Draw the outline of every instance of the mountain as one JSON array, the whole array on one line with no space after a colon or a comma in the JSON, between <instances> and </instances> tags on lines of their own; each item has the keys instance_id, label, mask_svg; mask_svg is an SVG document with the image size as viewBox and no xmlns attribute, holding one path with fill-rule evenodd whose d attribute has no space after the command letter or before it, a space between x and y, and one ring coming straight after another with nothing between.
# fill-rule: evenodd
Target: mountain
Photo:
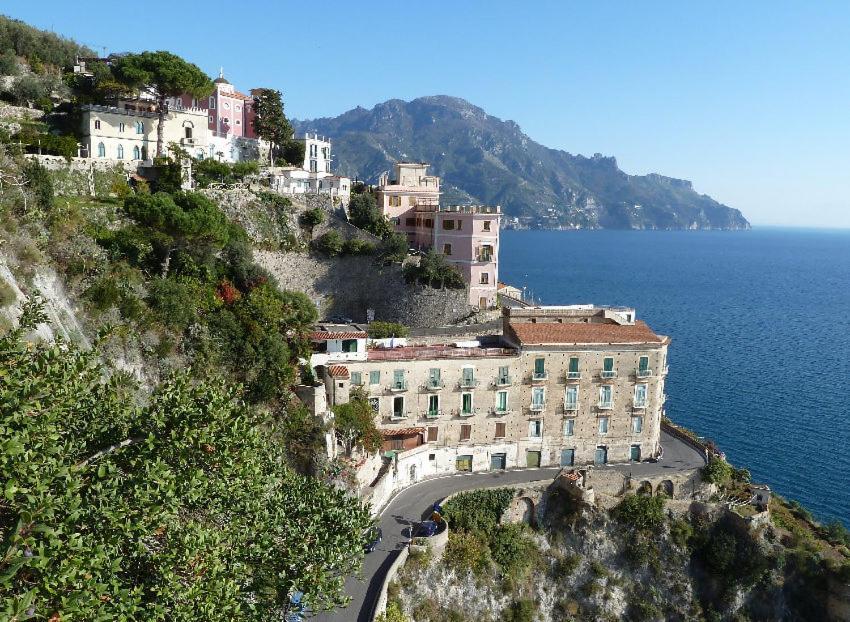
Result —
<instances>
[{"instance_id":1,"label":"mountain","mask_svg":"<svg viewBox=\"0 0 850 622\"><path fill-rule=\"evenodd\" d=\"M445 96L427 96L407 102L395 99L379 104L370 110L358 107L337 117L292 122L297 132L317 132L333 139L337 172L372 183L398 159L430 162L433 172L443 178L444 203L500 204L508 216L519 217L514 223L521 226L638 229L745 229L751 226L740 212L695 191L689 181L652 174L642 176L628 175L619 169L615 158L598 155L587 157L545 147L529 138L515 122L500 120L462 99Z\"/></svg>"}]
</instances>

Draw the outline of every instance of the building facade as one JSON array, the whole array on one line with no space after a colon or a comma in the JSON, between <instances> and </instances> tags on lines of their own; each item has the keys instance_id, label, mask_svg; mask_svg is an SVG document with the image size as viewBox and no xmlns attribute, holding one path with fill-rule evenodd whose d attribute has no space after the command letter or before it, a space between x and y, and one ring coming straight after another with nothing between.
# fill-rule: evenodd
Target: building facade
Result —
<instances>
[{"instance_id":1,"label":"building facade","mask_svg":"<svg viewBox=\"0 0 850 622\"><path fill-rule=\"evenodd\" d=\"M499 239L501 223L501 209L497 206L480 206L474 205L440 206L440 178L427 174L428 165L424 163L400 162L395 165L393 180L387 172L379 178L376 195L379 207L398 232L405 234L411 247L419 249L432 249L442 254L459 269L469 287L469 304L481 308L496 307L497 299Z\"/></svg>"},{"instance_id":2,"label":"building facade","mask_svg":"<svg viewBox=\"0 0 850 622\"><path fill-rule=\"evenodd\" d=\"M301 166L275 167L269 170L271 190L285 194L327 194L338 200L344 208L349 204L351 190L351 180L346 177L334 174L332 170L332 147L330 139L314 133L306 133L301 136L296 136L294 139L304 143L304 160Z\"/></svg>"},{"instance_id":3,"label":"building facade","mask_svg":"<svg viewBox=\"0 0 850 622\"><path fill-rule=\"evenodd\" d=\"M326 386L329 406L346 402L355 386L366 392L385 440L384 449L405 452L415 448L422 462L417 467L419 476L465 471L495 470L514 467L561 466L637 461L655 457L660 449L660 425L663 412L668 338L655 334L645 323L634 320L634 309L615 309L586 306L509 308L503 310L503 334L482 342L435 345L409 345L398 348L370 348L361 353L362 343L350 342L346 359L330 356L317 369ZM318 347L331 341L327 330L313 335Z\"/></svg>"}]
</instances>

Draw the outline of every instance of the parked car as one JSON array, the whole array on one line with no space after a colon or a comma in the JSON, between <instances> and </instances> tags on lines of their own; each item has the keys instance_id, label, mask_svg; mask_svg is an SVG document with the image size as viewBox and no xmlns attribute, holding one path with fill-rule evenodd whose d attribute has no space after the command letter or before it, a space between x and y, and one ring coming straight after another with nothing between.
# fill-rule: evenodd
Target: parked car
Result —
<instances>
[{"instance_id":1,"label":"parked car","mask_svg":"<svg viewBox=\"0 0 850 622\"><path fill-rule=\"evenodd\" d=\"M364 547L364 553L370 553L376 550L377 547L382 540L382 530L378 527L374 526L364 532L364 538L365 542Z\"/></svg>"},{"instance_id":2,"label":"parked car","mask_svg":"<svg viewBox=\"0 0 850 622\"><path fill-rule=\"evenodd\" d=\"M414 537L430 537L436 534L438 530L438 523L432 520L427 520L419 523L415 526L413 534Z\"/></svg>"}]
</instances>

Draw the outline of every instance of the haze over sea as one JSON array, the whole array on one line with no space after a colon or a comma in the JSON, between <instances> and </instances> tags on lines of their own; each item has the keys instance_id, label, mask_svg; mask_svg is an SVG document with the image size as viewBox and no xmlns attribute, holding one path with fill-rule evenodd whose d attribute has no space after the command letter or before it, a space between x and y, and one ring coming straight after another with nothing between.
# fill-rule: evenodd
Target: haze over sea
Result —
<instances>
[{"instance_id":1,"label":"haze over sea","mask_svg":"<svg viewBox=\"0 0 850 622\"><path fill-rule=\"evenodd\" d=\"M778 493L800 501L822 520L838 518L850 527L850 231L761 228L746 232L692 231L503 231L500 260L501 280L530 290L538 301L547 304L589 303L633 306L657 333L671 336L666 412L672 420L716 441L734 465L751 469L754 481L768 483Z\"/></svg>"}]
</instances>

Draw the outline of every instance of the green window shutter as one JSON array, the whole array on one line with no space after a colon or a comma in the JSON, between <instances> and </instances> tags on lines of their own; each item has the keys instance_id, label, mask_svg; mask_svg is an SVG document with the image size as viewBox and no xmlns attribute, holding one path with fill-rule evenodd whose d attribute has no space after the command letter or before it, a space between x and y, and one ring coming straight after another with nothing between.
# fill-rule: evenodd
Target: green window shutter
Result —
<instances>
[{"instance_id":1,"label":"green window shutter","mask_svg":"<svg viewBox=\"0 0 850 622\"><path fill-rule=\"evenodd\" d=\"M647 371L649 367L649 357L647 356L641 356L639 360L639 370L642 371Z\"/></svg>"},{"instance_id":2,"label":"green window shutter","mask_svg":"<svg viewBox=\"0 0 850 622\"><path fill-rule=\"evenodd\" d=\"M507 392L498 392L498 409L502 411L507 410Z\"/></svg>"},{"instance_id":3,"label":"green window shutter","mask_svg":"<svg viewBox=\"0 0 850 622\"><path fill-rule=\"evenodd\" d=\"M380 384L380 371L370 371L370 383L371 385L375 385Z\"/></svg>"},{"instance_id":4,"label":"green window shutter","mask_svg":"<svg viewBox=\"0 0 850 622\"><path fill-rule=\"evenodd\" d=\"M614 359L611 357L608 357L604 358L603 366L603 370L607 372L613 371Z\"/></svg>"},{"instance_id":5,"label":"green window shutter","mask_svg":"<svg viewBox=\"0 0 850 622\"><path fill-rule=\"evenodd\" d=\"M462 408L464 413L468 413L472 411L472 395L468 393L463 394L462 401Z\"/></svg>"},{"instance_id":6,"label":"green window shutter","mask_svg":"<svg viewBox=\"0 0 850 622\"><path fill-rule=\"evenodd\" d=\"M569 360L569 371L572 372L578 372L579 370L579 361L578 357L571 357Z\"/></svg>"},{"instance_id":7,"label":"green window shutter","mask_svg":"<svg viewBox=\"0 0 850 622\"><path fill-rule=\"evenodd\" d=\"M362 384L362 379L361 372L351 372L351 384L356 386Z\"/></svg>"},{"instance_id":8,"label":"green window shutter","mask_svg":"<svg viewBox=\"0 0 850 622\"><path fill-rule=\"evenodd\" d=\"M545 370L545 358L535 358L535 373L539 374L543 374Z\"/></svg>"}]
</instances>

